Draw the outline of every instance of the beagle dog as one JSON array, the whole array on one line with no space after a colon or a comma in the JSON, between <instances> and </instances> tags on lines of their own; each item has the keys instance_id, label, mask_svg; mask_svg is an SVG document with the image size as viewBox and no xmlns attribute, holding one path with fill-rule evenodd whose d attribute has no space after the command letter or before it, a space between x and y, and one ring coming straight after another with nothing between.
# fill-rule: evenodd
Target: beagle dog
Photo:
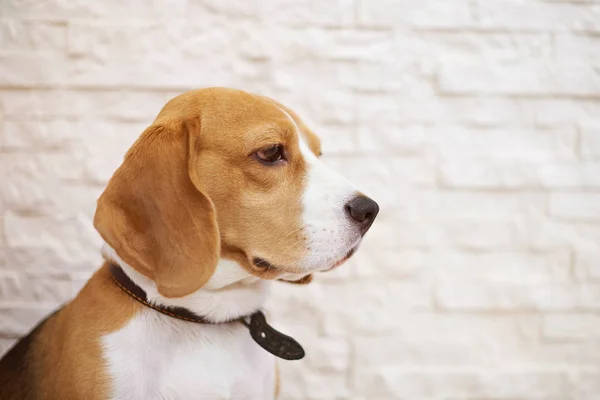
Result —
<instances>
[{"instance_id":1,"label":"beagle dog","mask_svg":"<svg viewBox=\"0 0 600 400\"><path fill-rule=\"evenodd\" d=\"M129 150L98 200L93 224L105 242L103 263L75 298L36 327L30 334L21 340L0 360L0 400L141 399L276 399L278 383L274 355L287 359L299 359L305 353L296 341L270 327L260 311L275 280L307 284L314 273L328 271L339 266L353 254L378 213L378 205L320 161L321 147L319 139L292 110L269 98L227 88L208 88L185 93L169 101Z\"/></svg>"}]
</instances>

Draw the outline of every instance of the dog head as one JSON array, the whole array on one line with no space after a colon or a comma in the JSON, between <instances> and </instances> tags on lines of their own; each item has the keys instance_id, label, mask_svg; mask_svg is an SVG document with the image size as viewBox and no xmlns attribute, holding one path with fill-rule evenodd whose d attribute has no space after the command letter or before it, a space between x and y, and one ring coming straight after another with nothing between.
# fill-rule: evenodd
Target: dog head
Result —
<instances>
[{"instance_id":1,"label":"dog head","mask_svg":"<svg viewBox=\"0 0 600 400\"><path fill-rule=\"evenodd\" d=\"M271 99L231 89L211 88L184 93L168 102L151 125L132 146L99 199L94 224L103 238L126 263L156 282L158 290L164 297L180 297L196 291L211 278L220 258L233 260L251 274L268 280L296 276L301 284L309 281L312 273L335 268L351 256L378 213L377 204L320 161L321 147L319 139L291 110Z\"/></svg>"}]
</instances>

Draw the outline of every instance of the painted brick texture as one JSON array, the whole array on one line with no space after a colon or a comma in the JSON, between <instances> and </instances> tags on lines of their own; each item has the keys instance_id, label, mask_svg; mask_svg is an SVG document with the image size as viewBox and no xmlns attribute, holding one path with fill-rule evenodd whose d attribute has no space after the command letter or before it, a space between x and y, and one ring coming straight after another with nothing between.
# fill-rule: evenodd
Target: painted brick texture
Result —
<instances>
[{"instance_id":1,"label":"painted brick texture","mask_svg":"<svg viewBox=\"0 0 600 400\"><path fill-rule=\"evenodd\" d=\"M383 210L361 249L345 267L323 276L307 287L277 285L269 308L278 328L291 333L308 349L305 361L281 364L283 400L384 400L599 400L600 388L600 3L596 0L390 0L162 1L2 0L0 12L0 354L55 307L74 296L100 262L100 240L91 223L96 199L127 149L168 99L185 90L207 86L229 86L274 96L306 118L323 139L325 160L379 201Z\"/></svg>"}]
</instances>

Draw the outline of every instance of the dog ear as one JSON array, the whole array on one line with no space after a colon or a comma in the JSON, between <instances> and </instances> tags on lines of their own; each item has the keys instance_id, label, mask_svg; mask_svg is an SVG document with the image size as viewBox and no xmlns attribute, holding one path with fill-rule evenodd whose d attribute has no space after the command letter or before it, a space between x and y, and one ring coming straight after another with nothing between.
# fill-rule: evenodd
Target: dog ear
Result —
<instances>
[{"instance_id":1,"label":"dog ear","mask_svg":"<svg viewBox=\"0 0 600 400\"><path fill-rule=\"evenodd\" d=\"M309 274L299 279L294 281L282 279L279 279L280 281L293 284L298 284L302 285L311 283L313 279L313 275L311 274Z\"/></svg>"},{"instance_id":2,"label":"dog ear","mask_svg":"<svg viewBox=\"0 0 600 400\"><path fill-rule=\"evenodd\" d=\"M127 153L123 162L111 179L98 201L94 222L95 227L103 238L116 252L120 258L140 272L155 281L159 293L166 297L180 297L196 291L208 281L214 272L220 256L220 241L214 206L211 200L203 192L195 166L195 160L199 152L195 140L200 130L200 122L196 119L185 123L169 125L153 125L146 129Z\"/></svg>"}]
</instances>

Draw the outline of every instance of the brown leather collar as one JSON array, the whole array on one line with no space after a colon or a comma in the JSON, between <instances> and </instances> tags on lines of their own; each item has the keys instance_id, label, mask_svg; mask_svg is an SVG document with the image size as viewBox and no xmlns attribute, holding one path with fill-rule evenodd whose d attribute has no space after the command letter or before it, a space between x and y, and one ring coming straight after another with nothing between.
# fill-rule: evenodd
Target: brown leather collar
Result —
<instances>
[{"instance_id":1,"label":"brown leather collar","mask_svg":"<svg viewBox=\"0 0 600 400\"><path fill-rule=\"evenodd\" d=\"M303 358L305 353L301 345L293 338L277 331L267 323L265 315L259 310L250 315L220 322L220 323L241 322L249 329L252 338L263 348L275 356L288 360L295 360ZM181 307L164 306L153 304L149 302L145 291L131 280L120 266L110 262L109 268L112 277L117 286L130 296L147 307L174 318L190 322L206 324L218 324L196 314L187 308ZM250 318L250 322L247 322L246 318Z\"/></svg>"},{"instance_id":2,"label":"brown leather collar","mask_svg":"<svg viewBox=\"0 0 600 400\"><path fill-rule=\"evenodd\" d=\"M110 272L115 283L124 291L136 300L144 305L169 316L179 319L191 322L210 324L214 324L215 322L210 321L205 318L194 313L188 309L183 307L164 306L153 304L148 301L147 294L143 289L133 282L120 266L110 263ZM223 322L224 323L243 320L246 316Z\"/></svg>"}]
</instances>

